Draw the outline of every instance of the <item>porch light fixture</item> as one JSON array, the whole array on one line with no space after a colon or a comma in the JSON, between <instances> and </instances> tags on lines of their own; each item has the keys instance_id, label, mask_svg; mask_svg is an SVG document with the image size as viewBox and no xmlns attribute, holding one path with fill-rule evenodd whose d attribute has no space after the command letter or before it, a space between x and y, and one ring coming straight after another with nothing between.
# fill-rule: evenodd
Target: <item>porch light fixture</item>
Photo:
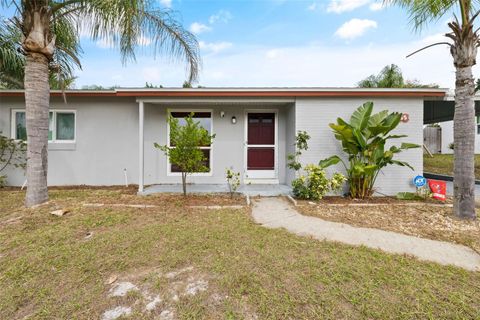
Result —
<instances>
[{"instance_id":1,"label":"porch light fixture","mask_svg":"<svg viewBox=\"0 0 480 320\"><path fill-rule=\"evenodd\" d=\"M225 117L225 112L224 111L220 111L220 117L223 118Z\"/></svg>"},{"instance_id":2,"label":"porch light fixture","mask_svg":"<svg viewBox=\"0 0 480 320\"><path fill-rule=\"evenodd\" d=\"M232 116L231 121L232 124L236 124L237 120L235 116Z\"/></svg>"}]
</instances>

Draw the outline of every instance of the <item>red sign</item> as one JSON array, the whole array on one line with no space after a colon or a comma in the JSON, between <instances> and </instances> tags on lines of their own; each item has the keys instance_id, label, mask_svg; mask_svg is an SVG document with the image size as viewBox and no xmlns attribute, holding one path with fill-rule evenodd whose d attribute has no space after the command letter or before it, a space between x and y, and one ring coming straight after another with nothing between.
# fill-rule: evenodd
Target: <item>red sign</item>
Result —
<instances>
[{"instance_id":1,"label":"red sign","mask_svg":"<svg viewBox=\"0 0 480 320\"><path fill-rule=\"evenodd\" d=\"M438 200L445 201L446 199L446 183L445 181L435 180L428 180L428 183L431 190L433 194L433 198Z\"/></svg>"}]
</instances>

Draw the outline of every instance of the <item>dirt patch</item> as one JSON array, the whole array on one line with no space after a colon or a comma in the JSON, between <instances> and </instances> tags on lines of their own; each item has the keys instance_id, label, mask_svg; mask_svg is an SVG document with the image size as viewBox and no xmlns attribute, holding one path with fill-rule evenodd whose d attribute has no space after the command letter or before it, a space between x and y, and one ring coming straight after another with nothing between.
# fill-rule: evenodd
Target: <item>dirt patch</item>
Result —
<instances>
[{"instance_id":1,"label":"dirt patch","mask_svg":"<svg viewBox=\"0 0 480 320\"><path fill-rule=\"evenodd\" d=\"M306 215L315 216L330 221L341 222L356 226L374 228L402 233L430 239L452 242L468 246L480 253L480 221L469 221L461 220L453 216L451 207L435 206L420 203L413 205L401 205L404 203L383 199L374 199L378 201L386 201L377 206L373 205L367 207L348 205L349 201L345 201L345 206L330 206L323 202L319 202L315 205L298 206L297 209L302 213ZM477 208L477 216L480 212Z\"/></svg>"},{"instance_id":2,"label":"dirt patch","mask_svg":"<svg viewBox=\"0 0 480 320\"><path fill-rule=\"evenodd\" d=\"M210 282L212 276L200 272L191 266L166 272L162 272L158 269L142 270L119 277L115 276L115 281L109 284L110 288L106 296L111 300L110 306L103 314L103 319L112 320L128 315L132 313L153 316L157 316L161 319L175 319L176 309L176 305L186 299L190 299L197 295L204 293L211 295L209 291L213 291L212 296L218 297L222 297L219 293L210 288ZM111 277L105 280L106 285L110 282ZM206 299L207 302L213 299Z\"/></svg>"}]
</instances>

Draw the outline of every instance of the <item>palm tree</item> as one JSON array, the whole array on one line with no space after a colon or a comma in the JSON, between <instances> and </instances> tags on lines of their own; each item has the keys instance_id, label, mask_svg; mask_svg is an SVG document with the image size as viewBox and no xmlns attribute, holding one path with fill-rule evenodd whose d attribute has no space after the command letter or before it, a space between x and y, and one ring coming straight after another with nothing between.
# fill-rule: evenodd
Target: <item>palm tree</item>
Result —
<instances>
[{"instance_id":1,"label":"palm tree","mask_svg":"<svg viewBox=\"0 0 480 320\"><path fill-rule=\"evenodd\" d=\"M438 85L434 84L422 84L416 80L404 80L403 74L401 70L396 64L391 64L386 66L382 69L378 75L373 74L362 80L358 82L357 86L363 88L438 88Z\"/></svg>"},{"instance_id":2,"label":"palm tree","mask_svg":"<svg viewBox=\"0 0 480 320\"><path fill-rule=\"evenodd\" d=\"M21 42L21 31L16 25L0 16L0 88L5 89L24 89L25 56L22 51ZM78 58L82 51L76 38L68 36L65 32L57 32L58 35L56 39L57 47L51 62L49 64L50 73L49 74L49 83L51 89L67 89L74 85L75 78L73 71L74 67L81 68L80 62ZM72 55L67 54L72 52Z\"/></svg>"},{"instance_id":3,"label":"palm tree","mask_svg":"<svg viewBox=\"0 0 480 320\"><path fill-rule=\"evenodd\" d=\"M403 75L401 70L396 64L392 64L384 67L378 75L371 75L358 83L358 87L370 88L374 87L383 88L400 88L405 86Z\"/></svg>"},{"instance_id":4,"label":"palm tree","mask_svg":"<svg viewBox=\"0 0 480 320\"><path fill-rule=\"evenodd\" d=\"M163 53L172 58L187 62L188 82L197 81L200 62L199 49L196 38L182 27L172 16L170 12L157 8L153 0L132 0L128 1L112 0L0 0L3 7L15 6L16 12L11 21L22 33L21 49L25 57L24 83L25 91L27 139L27 177L28 185L25 203L28 207L43 203L48 200L47 173L49 86L49 67L58 51L66 48L59 48L57 40L61 35L78 42L80 30L88 34L92 40L104 39L112 43L120 51L122 63L135 59L135 51L141 44L141 39L147 37L152 41L151 47L155 53ZM64 50L65 57L76 59L75 53Z\"/></svg>"},{"instance_id":5,"label":"palm tree","mask_svg":"<svg viewBox=\"0 0 480 320\"><path fill-rule=\"evenodd\" d=\"M421 49L425 49L434 45L444 44L449 46L456 72L454 127L454 204L453 211L458 217L476 219L475 206L474 146L475 142L475 114L474 105L475 83L472 74L472 66L476 64L477 49L480 44L478 29L474 29L474 23L479 13L474 7L475 2L471 0L387 0L387 2L403 7L409 12L413 26L417 31L430 22L441 18L454 12L454 21L447 23L451 31L444 35L453 41L436 43Z\"/></svg>"}]
</instances>

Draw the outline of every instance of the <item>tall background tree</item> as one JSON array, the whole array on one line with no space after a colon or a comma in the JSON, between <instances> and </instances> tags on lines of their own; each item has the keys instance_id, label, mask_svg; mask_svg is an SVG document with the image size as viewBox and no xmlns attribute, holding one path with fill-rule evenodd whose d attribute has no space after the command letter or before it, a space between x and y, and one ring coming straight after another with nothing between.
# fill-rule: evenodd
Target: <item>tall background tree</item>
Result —
<instances>
[{"instance_id":1,"label":"tall background tree","mask_svg":"<svg viewBox=\"0 0 480 320\"><path fill-rule=\"evenodd\" d=\"M386 66L381 70L379 74L375 75L371 75L364 79L358 82L358 87L367 88L438 88L438 85L434 84L422 84L416 80L405 80L402 71L396 64L391 64Z\"/></svg>"},{"instance_id":2,"label":"tall background tree","mask_svg":"<svg viewBox=\"0 0 480 320\"><path fill-rule=\"evenodd\" d=\"M454 212L458 217L476 219L475 205L474 147L475 143L475 115L474 104L475 84L472 72L472 66L476 64L477 49L480 44L478 30L473 26L478 15L478 1L466 0L387 0L386 2L401 6L407 10L410 15L412 26L418 31L429 23L446 16L454 15L454 19L448 25L450 32L444 35L452 42L442 42L433 44L429 46L442 44L450 46L450 51L456 71L455 92L454 135Z\"/></svg>"},{"instance_id":3,"label":"tall background tree","mask_svg":"<svg viewBox=\"0 0 480 320\"><path fill-rule=\"evenodd\" d=\"M15 15L9 20L21 33L20 47L25 59L24 78L27 137L27 178L28 184L25 204L30 207L48 201L47 177L48 159L49 84L50 66L60 48L57 40L62 34L79 43L80 30L89 35L92 40L103 39L113 44L120 52L122 63L135 60L135 52L141 44L140 40L143 36L152 40L151 47L154 53L164 54L172 58L186 62L189 83L197 81L200 62L199 46L195 36L183 28L175 19L170 12L159 8L158 1L140 0L121 1L113 0L1 0L1 5L6 8L15 7ZM65 55L74 60L78 59L74 52L65 51Z\"/></svg>"}]
</instances>

